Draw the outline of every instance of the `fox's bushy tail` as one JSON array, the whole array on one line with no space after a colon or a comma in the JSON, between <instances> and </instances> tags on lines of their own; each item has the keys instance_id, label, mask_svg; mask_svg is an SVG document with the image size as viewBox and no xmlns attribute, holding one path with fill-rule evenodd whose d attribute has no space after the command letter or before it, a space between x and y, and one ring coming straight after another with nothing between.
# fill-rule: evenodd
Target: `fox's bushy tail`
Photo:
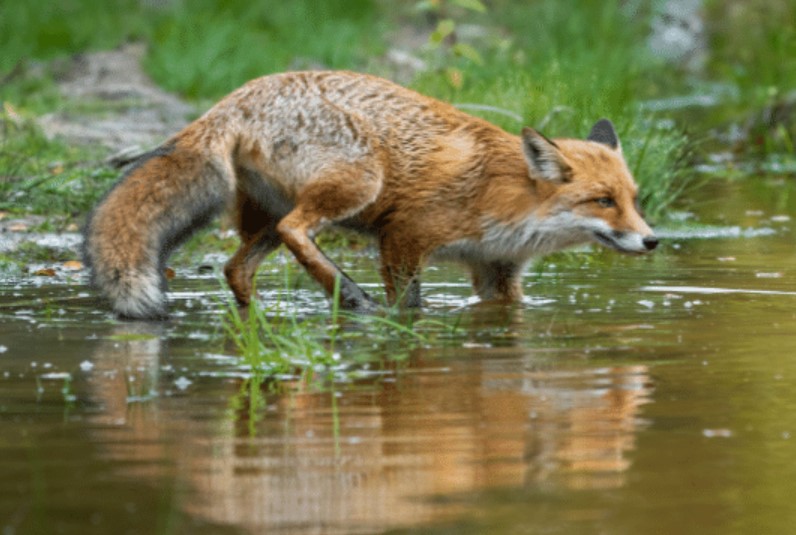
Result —
<instances>
[{"instance_id":1,"label":"fox's bushy tail","mask_svg":"<svg viewBox=\"0 0 796 535\"><path fill-rule=\"evenodd\" d=\"M167 314L166 297L165 262L172 250L195 231L210 222L225 206L233 192L233 172L228 159L214 156L212 152L178 136L163 146L141 157L134 166L109 192L90 215L84 230L84 258L91 271L92 282L109 301L113 309L120 317L134 319L163 319Z\"/></svg>"}]
</instances>

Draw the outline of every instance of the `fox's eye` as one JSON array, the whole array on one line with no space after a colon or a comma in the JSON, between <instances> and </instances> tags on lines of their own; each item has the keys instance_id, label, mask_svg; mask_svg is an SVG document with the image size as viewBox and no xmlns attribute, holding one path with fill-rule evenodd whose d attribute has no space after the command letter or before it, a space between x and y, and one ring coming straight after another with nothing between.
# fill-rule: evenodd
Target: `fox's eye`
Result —
<instances>
[{"instance_id":1,"label":"fox's eye","mask_svg":"<svg viewBox=\"0 0 796 535\"><path fill-rule=\"evenodd\" d=\"M609 197L601 197L594 200L602 207L605 208L610 208L615 206L615 202L613 198Z\"/></svg>"}]
</instances>

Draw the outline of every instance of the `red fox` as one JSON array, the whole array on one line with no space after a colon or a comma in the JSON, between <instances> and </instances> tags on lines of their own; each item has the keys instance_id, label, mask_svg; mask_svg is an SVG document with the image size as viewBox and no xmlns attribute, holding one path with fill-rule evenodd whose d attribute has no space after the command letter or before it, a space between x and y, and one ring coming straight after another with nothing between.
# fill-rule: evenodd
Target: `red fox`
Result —
<instances>
[{"instance_id":1,"label":"red fox","mask_svg":"<svg viewBox=\"0 0 796 535\"><path fill-rule=\"evenodd\" d=\"M176 246L226 208L232 208L242 244L223 269L229 285L241 307L250 302L255 271L265 256L283 243L330 296L339 280L340 306L363 313L377 308L376 302L316 246L312 236L330 224L352 227L377 237L387 303L420 307L420 269L431 256L459 261L469 267L475 292L484 300L516 301L522 296L520 275L531 257L593 241L626 253L646 253L659 243L639 212L637 188L622 155L620 143L611 121L597 121L586 140L548 138L528 127L518 137L449 105L373 76L348 72L313 71L276 74L256 79L236 90L155 150L143 156L97 205L85 226L84 255L94 283L121 318L158 319L166 317L164 262Z\"/></svg>"}]
</instances>

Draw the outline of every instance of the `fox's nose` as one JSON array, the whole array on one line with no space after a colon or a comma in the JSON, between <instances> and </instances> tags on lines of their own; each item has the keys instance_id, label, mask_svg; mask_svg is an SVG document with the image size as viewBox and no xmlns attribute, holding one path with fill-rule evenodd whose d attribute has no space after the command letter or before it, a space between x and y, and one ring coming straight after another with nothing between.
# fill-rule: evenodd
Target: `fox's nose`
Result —
<instances>
[{"instance_id":1,"label":"fox's nose","mask_svg":"<svg viewBox=\"0 0 796 535\"><path fill-rule=\"evenodd\" d=\"M659 242L657 238L654 236L648 236L643 238L642 242L645 247L648 251L650 251L654 250L657 246Z\"/></svg>"}]
</instances>

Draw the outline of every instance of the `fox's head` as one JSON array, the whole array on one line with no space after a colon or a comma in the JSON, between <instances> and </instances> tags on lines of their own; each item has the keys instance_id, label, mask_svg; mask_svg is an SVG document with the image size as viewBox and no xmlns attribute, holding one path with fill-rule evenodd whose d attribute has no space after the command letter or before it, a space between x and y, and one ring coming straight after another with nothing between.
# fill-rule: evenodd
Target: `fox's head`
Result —
<instances>
[{"instance_id":1,"label":"fox's head","mask_svg":"<svg viewBox=\"0 0 796 535\"><path fill-rule=\"evenodd\" d=\"M605 118L595 124L586 140L568 139L551 140L531 128L525 128L522 133L522 145L532 178L543 181L552 187L552 194L547 197L537 214L540 217L557 219L572 232L578 235L576 241L593 241L627 253L646 253L656 248L658 241L641 214L638 199L638 188L623 158L621 145L612 123Z\"/></svg>"}]
</instances>

